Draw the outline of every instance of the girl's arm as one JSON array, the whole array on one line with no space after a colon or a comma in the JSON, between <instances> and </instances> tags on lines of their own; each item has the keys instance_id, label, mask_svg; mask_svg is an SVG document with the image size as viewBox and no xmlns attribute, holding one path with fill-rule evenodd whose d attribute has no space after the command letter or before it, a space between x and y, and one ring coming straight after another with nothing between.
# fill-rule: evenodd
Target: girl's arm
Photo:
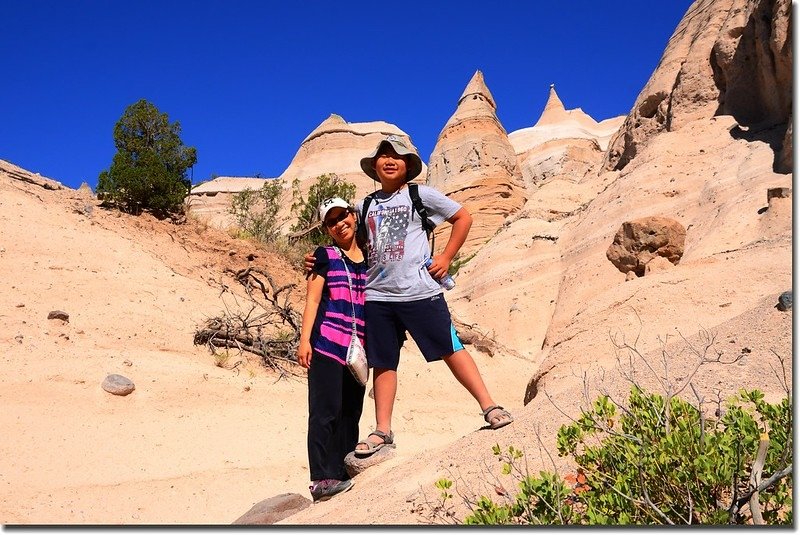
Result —
<instances>
[{"instance_id":1,"label":"girl's arm","mask_svg":"<svg viewBox=\"0 0 800 535\"><path fill-rule=\"evenodd\" d=\"M428 270L431 275L437 279L447 274L448 270L453 259L466 240L473 221L472 216L466 208L462 207L451 217L447 220L452 226L450 236L444 250L440 255L436 255L432 257L432 263Z\"/></svg>"},{"instance_id":2,"label":"girl's arm","mask_svg":"<svg viewBox=\"0 0 800 535\"><path fill-rule=\"evenodd\" d=\"M310 337L319 306L325 281L326 278L313 272L308 279L306 301L302 319L301 330L299 345L297 352L297 359L299 364L306 369L310 368L312 353L312 349Z\"/></svg>"}]
</instances>

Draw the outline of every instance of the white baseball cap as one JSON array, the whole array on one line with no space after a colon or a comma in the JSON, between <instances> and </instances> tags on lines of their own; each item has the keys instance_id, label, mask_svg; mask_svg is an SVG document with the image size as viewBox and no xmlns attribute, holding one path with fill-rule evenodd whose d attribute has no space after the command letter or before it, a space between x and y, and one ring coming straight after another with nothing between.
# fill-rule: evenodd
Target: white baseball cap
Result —
<instances>
[{"instance_id":1,"label":"white baseball cap","mask_svg":"<svg viewBox=\"0 0 800 535\"><path fill-rule=\"evenodd\" d=\"M337 207L346 209L350 212L351 208L350 206L346 201L341 198L337 197L333 197L325 200L321 203L319 208L320 220L324 223L326 216L330 210Z\"/></svg>"}]
</instances>

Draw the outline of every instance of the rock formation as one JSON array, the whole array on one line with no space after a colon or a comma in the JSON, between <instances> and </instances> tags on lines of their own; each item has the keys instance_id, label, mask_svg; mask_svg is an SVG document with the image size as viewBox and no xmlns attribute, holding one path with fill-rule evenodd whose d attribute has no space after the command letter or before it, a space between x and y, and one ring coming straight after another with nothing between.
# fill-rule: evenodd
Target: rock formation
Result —
<instances>
[{"instance_id":1,"label":"rock formation","mask_svg":"<svg viewBox=\"0 0 800 535\"><path fill-rule=\"evenodd\" d=\"M525 202L525 193L516 157L505 130L496 115L496 105L480 71L476 71L460 97L455 111L442 130L430 157L427 179L428 184L459 202L471 212L474 222L468 238L461 250L462 256L467 256L489 240L503 224L507 216L519 210ZM447 225L441 225L437 233L448 232Z\"/></svg>"},{"instance_id":2,"label":"rock formation","mask_svg":"<svg viewBox=\"0 0 800 535\"><path fill-rule=\"evenodd\" d=\"M733 125L743 138L764 140L776 147L775 169L788 173L791 167L791 141L785 139L786 128L791 124L792 91L791 0L698 0L689 9L673 34L657 68L639 95L623 127L613 141L606 159L607 169L621 169L633 159L646 141L660 131L674 131L695 120L720 115L732 115L739 125Z\"/></svg>"},{"instance_id":3,"label":"rock formation","mask_svg":"<svg viewBox=\"0 0 800 535\"><path fill-rule=\"evenodd\" d=\"M617 131L624 120L623 116L608 119L598 122L579 108L567 110L556 92L555 86L551 84L547 102L541 115L534 126L521 129L510 133L509 139L517 155L521 171L527 187L536 187L556 177L561 176L573 182L579 181L591 168L601 161L612 135Z\"/></svg>"},{"instance_id":4,"label":"rock formation","mask_svg":"<svg viewBox=\"0 0 800 535\"><path fill-rule=\"evenodd\" d=\"M381 139L392 134L402 137L408 145L414 146L409 136L395 125L381 121L358 123L348 123L340 115L332 114L303 140L291 163L278 178L283 181L284 191L281 200L281 209L277 217L285 221L284 230L288 230L292 200L292 187L296 180L303 195L307 194L308 190L318 176L325 174L334 174L356 186L356 200L377 189L376 183L361 171L359 164L361 158L371 152ZM220 228L229 227L234 223L228 211L233 194L246 189L260 189L266 179L247 177L220 177L192 189L190 197L192 212ZM423 163L423 178L426 169Z\"/></svg>"},{"instance_id":5,"label":"rock formation","mask_svg":"<svg viewBox=\"0 0 800 535\"><path fill-rule=\"evenodd\" d=\"M295 180L306 183L323 174L332 173L356 185L356 197L361 198L376 189L376 182L364 174L360 167L360 159L372 151L381 139L389 135L398 135L410 146L414 146L409 136L395 125L381 121L358 123L348 123L340 115L332 114L304 139L290 164L279 178L290 184ZM423 164L423 177L426 169Z\"/></svg>"},{"instance_id":6,"label":"rock formation","mask_svg":"<svg viewBox=\"0 0 800 535\"><path fill-rule=\"evenodd\" d=\"M224 176L215 178L192 188L188 200L191 213L217 228L225 229L234 225L234 220L230 212L231 203L234 195L247 189L258 190L262 188L266 179L247 177L236 177Z\"/></svg>"}]
</instances>

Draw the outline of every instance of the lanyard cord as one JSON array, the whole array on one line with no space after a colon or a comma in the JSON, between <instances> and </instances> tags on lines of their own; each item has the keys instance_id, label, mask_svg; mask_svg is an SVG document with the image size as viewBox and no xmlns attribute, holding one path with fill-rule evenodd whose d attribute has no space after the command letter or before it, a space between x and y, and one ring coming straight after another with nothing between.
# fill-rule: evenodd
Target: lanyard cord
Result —
<instances>
[{"instance_id":1,"label":"lanyard cord","mask_svg":"<svg viewBox=\"0 0 800 535\"><path fill-rule=\"evenodd\" d=\"M338 253L344 265L345 270L347 275L352 311L352 329L354 334L357 333L355 313L353 291L351 277L344 254L339 247L334 247Z\"/></svg>"}]
</instances>

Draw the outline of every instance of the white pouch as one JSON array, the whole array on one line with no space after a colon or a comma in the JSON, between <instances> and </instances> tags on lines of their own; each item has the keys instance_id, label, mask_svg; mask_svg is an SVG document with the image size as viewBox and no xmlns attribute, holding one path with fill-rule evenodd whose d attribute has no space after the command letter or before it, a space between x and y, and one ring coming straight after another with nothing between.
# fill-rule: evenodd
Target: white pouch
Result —
<instances>
[{"instance_id":1,"label":"white pouch","mask_svg":"<svg viewBox=\"0 0 800 535\"><path fill-rule=\"evenodd\" d=\"M346 365L354 377L362 386L366 386L369 376L369 369L367 360L365 350L358 337L355 332L351 335L351 339L347 354Z\"/></svg>"}]
</instances>

